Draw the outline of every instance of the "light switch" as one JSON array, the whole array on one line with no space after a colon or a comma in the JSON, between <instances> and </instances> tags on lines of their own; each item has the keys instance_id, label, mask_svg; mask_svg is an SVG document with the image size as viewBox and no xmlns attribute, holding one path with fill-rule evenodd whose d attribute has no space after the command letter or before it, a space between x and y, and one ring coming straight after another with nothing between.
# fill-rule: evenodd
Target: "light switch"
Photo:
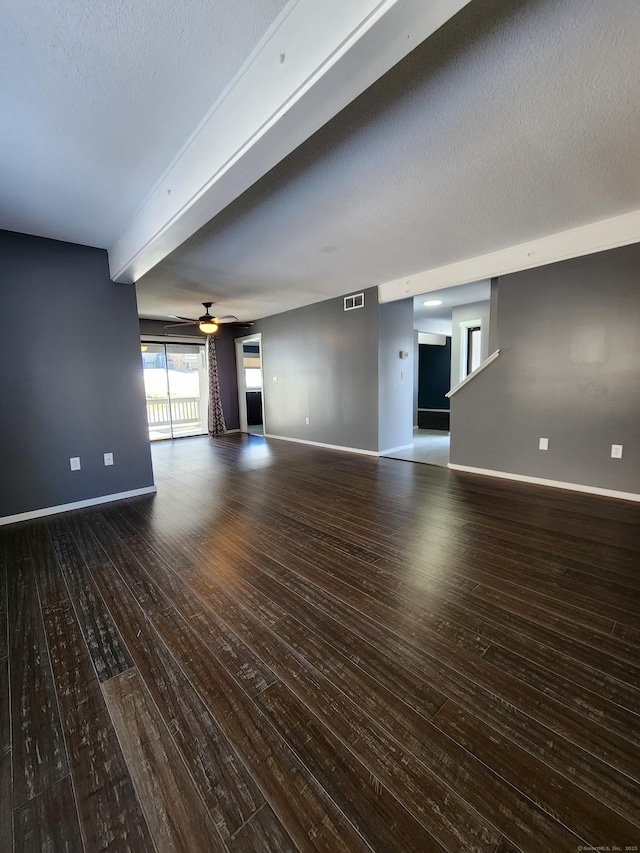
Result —
<instances>
[{"instance_id":1,"label":"light switch","mask_svg":"<svg viewBox=\"0 0 640 853\"><path fill-rule=\"evenodd\" d=\"M549 439L546 437L541 437L539 440L539 449L544 451L548 450L549 444Z\"/></svg>"}]
</instances>

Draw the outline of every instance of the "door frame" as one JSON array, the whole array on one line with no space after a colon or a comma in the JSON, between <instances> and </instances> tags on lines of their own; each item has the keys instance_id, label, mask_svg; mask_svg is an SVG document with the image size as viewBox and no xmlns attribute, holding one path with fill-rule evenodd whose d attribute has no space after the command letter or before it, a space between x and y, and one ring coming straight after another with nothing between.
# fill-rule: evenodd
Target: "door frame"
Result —
<instances>
[{"instance_id":1,"label":"door frame","mask_svg":"<svg viewBox=\"0 0 640 853\"><path fill-rule=\"evenodd\" d=\"M246 388L243 359L244 357L243 347L244 343L253 342L258 342L260 350L260 367L262 383L261 396L261 401L263 424L263 431L266 435L265 406L265 389L263 363L263 350L262 333L258 332L253 334L235 338L235 347L238 389L239 430L244 433L248 433L246 394Z\"/></svg>"}]
</instances>

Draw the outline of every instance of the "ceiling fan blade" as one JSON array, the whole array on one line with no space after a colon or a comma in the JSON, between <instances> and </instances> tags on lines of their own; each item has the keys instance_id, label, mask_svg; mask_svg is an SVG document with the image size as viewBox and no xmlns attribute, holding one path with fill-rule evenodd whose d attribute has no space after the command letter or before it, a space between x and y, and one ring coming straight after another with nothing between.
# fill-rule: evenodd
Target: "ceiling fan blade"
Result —
<instances>
[{"instance_id":1,"label":"ceiling fan blade","mask_svg":"<svg viewBox=\"0 0 640 853\"><path fill-rule=\"evenodd\" d=\"M209 307L215 303L207 302L202 302L207 312L205 315L197 319L193 319L174 315L175 319L185 321L181 322L168 324L163 327L166 329L170 329L188 326L198 326L202 323L211 323L222 326L248 328L254 324L250 321L239 321L236 315L225 315L218 317L212 317L209 313Z\"/></svg>"},{"instance_id":2,"label":"ceiling fan blade","mask_svg":"<svg viewBox=\"0 0 640 853\"><path fill-rule=\"evenodd\" d=\"M239 321L237 317L233 315L225 315L225 316L214 318L214 322L218 324L230 327L248 327L254 324L250 321Z\"/></svg>"}]
</instances>

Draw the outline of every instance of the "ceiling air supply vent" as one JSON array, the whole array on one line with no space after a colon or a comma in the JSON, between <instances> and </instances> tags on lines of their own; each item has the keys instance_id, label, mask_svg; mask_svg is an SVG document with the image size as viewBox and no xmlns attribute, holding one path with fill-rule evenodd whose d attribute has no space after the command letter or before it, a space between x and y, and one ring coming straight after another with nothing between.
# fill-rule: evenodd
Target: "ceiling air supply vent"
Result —
<instances>
[{"instance_id":1,"label":"ceiling air supply vent","mask_svg":"<svg viewBox=\"0 0 640 853\"><path fill-rule=\"evenodd\" d=\"M344 297L344 311L352 310L364 307L364 293L360 293L355 295Z\"/></svg>"}]
</instances>

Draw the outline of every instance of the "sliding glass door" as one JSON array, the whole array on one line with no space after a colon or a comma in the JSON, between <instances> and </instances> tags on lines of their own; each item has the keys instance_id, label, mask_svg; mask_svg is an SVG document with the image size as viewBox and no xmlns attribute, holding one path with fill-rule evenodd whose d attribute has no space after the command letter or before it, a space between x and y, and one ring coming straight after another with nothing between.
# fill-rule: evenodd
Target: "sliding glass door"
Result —
<instances>
[{"instance_id":1,"label":"sliding glass door","mask_svg":"<svg viewBox=\"0 0 640 853\"><path fill-rule=\"evenodd\" d=\"M208 393L205 346L196 344L143 343L141 347L150 441L207 433L207 403Z\"/></svg>"}]
</instances>

